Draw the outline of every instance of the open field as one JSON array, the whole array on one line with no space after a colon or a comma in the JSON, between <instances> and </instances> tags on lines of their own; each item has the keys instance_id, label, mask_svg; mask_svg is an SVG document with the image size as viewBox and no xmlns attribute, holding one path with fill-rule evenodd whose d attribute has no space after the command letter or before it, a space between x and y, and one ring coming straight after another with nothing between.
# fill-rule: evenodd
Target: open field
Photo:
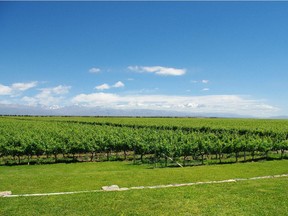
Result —
<instances>
[{"instance_id":1,"label":"open field","mask_svg":"<svg viewBox=\"0 0 288 216\"><path fill-rule=\"evenodd\" d=\"M274 179L265 179L241 182L210 185L199 185L177 188L150 189L131 191L91 193L55 196L51 197L34 197L0 198L0 215L7 215L58 215L173 215L177 214L182 215L283 215L288 211L287 203L288 189L288 177ZM0 191L11 190L14 194L93 190L99 189L105 185L117 184L121 187L142 186L217 180L236 178L247 178L256 176L288 174L288 160L270 161L252 163L246 163L178 168L151 169L150 165L134 165L124 162L82 163L26 166L0 167Z\"/></svg>"}]
</instances>

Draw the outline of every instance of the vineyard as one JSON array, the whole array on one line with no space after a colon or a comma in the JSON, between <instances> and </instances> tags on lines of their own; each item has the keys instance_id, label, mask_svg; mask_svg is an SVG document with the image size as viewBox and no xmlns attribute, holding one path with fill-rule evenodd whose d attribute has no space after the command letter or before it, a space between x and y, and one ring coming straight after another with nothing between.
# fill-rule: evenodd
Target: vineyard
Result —
<instances>
[{"instance_id":1,"label":"vineyard","mask_svg":"<svg viewBox=\"0 0 288 216\"><path fill-rule=\"evenodd\" d=\"M227 119L167 118L107 118L85 117L0 117L0 163L8 165L23 164L95 161L130 160L134 163L149 163L155 166L178 166L197 165L215 163L229 163L243 161L252 161L262 159L280 159L287 158L288 142L288 121L284 120Z\"/></svg>"}]
</instances>

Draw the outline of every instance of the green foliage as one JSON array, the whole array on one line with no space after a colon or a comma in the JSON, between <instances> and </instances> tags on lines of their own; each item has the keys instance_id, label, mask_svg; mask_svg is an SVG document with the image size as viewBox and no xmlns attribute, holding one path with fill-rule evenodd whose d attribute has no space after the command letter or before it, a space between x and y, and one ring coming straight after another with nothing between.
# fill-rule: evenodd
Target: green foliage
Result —
<instances>
[{"instance_id":1,"label":"green foliage","mask_svg":"<svg viewBox=\"0 0 288 216\"><path fill-rule=\"evenodd\" d=\"M135 164L138 159L143 163L148 160L157 163L164 160L166 167L169 159L171 165L177 160L182 159L184 166L192 161L204 163L214 157L220 163L225 162L228 158L235 157L236 163L243 155L243 160L264 158L269 159L269 153L279 153L278 158L285 158L285 153L288 149L288 132L277 128L281 122L282 128L287 128L288 121L270 121L271 126L264 131L263 127L267 125L268 120L206 119L166 118L118 118L42 117L0 117L0 155L4 163L12 160L20 165L25 160L29 165L32 160L39 162L44 161L45 157L49 162L51 155L56 163L64 159L76 161L86 161L105 160L100 156L104 154L107 161L116 159L127 160L132 153Z\"/></svg>"}]
</instances>

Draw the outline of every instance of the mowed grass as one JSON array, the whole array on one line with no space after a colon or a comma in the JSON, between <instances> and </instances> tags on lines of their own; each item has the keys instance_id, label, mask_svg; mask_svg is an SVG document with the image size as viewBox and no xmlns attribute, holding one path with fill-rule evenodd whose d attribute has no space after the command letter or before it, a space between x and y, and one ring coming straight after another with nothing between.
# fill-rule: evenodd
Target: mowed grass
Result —
<instances>
[{"instance_id":1,"label":"mowed grass","mask_svg":"<svg viewBox=\"0 0 288 216\"><path fill-rule=\"evenodd\" d=\"M139 190L116 192L103 192L68 195L35 197L0 198L0 215L131 215L260 215L287 215L288 209L288 177L282 178L255 180L208 185L196 185L187 187ZM123 187L156 185L174 183L182 183L202 181L221 180L235 178L247 178L257 176L284 174L288 174L288 160L268 161L262 162L204 166L180 168L161 168L153 169L148 165L133 165L123 162L83 163L4 167L0 167L0 191L11 190L14 194L71 191L100 189L102 186L116 184Z\"/></svg>"},{"instance_id":2,"label":"mowed grass","mask_svg":"<svg viewBox=\"0 0 288 216\"><path fill-rule=\"evenodd\" d=\"M156 189L139 190L118 192L107 192L67 195L39 197L0 198L0 215L87 215L166 215L257 215L261 216L266 215L287 215L288 209L288 178L278 179L267 179L224 184L200 185L187 187Z\"/></svg>"},{"instance_id":3,"label":"mowed grass","mask_svg":"<svg viewBox=\"0 0 288 216\"><path fill-rule=\"evenodd\" d=\"M58 192L67 191L92 190L101 189L102 186L116 184L122 187L158 185L162 184L195 182L200 181L223 180L233 178L244 178L267 175L284 174L288 174L288 160L281 160L277 161L268 161L249 163L243 163L220 165L199 166L180 168L158 168L154 169L148 165L133 165L132 162L102 162L62 164L10 166L0 166L0 191L11 190L13 194L30 193Z\"/></svg>"}]
</instances>

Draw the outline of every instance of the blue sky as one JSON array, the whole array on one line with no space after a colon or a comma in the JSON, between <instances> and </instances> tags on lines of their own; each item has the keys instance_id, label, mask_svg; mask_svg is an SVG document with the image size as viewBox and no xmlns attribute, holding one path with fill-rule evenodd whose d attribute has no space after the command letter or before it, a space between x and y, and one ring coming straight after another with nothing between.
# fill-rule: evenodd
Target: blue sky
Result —
<instances>
[{"instance_id":1,"label":"blue sky","mask_svg":"<svg viewBox=\"0 0 288 216\"><path fill-rule=\"evenodd\" d=\"M0 106L27 106L33 108L55 109L67 106L78 106L119 109L146 109L184 112L193 114L216 113L261 117L288 115L287 91L288 69L288 2L282 2L0 2Z\"/></svg>"}]
</instances>

